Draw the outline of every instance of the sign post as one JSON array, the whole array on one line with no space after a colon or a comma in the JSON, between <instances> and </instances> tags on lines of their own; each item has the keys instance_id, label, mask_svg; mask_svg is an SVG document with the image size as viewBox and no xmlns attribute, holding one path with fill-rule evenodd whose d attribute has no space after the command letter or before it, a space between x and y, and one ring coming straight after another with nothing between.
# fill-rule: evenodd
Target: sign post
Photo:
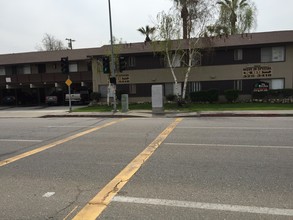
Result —
<instances>
[{"instance_id":1,"label":"sign post","mask_svg":"<svg viewBox=\"0 0 293 220\"><path fill-rule=\"evenodd\" d=\"M65 82L68 87L69 101L69 111L71 114L72 110L71 95L71 88L72 80L71 82L70 77L68 74L68 79L65 81L67 82Z\"/></svg>"}]
</instances>

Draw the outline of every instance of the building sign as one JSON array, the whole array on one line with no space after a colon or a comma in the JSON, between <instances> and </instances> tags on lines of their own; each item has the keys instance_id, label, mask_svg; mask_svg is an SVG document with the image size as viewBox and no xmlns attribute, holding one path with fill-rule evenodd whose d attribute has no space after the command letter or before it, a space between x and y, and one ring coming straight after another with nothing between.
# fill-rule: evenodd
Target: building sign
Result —
<instances>
[{"instance_id":1,"label":"building sign","mask_svg":"<svg viewBox=\"0 0 293 220\"><path fill-rule=\"evenodd\" d=\"M5 77L6 83L11 83L11 78L10 77L6 77L6 79Z\"/></svg>"},{"instance_id":2,"label":"building sign","mask_svg":"<svg viewBox=\"0 0 293 220\"><path fill-rule=\"evenodd\" d=\"M269 89L269 83L265 82L258 82L254 84L254 90L252 91L257 92L267 92Z\"/></svg>"},{"instance_id":3,"label":"building sign","mask_svg":"<svg viewBox=\"0 0 293 220\"><path fill-rule=\"evenodd\" d=\"M119 83L129 83L130 81L130 79L129 74L117 74L116 76L118 84Z\"/></svg>"},{"instance_id":4,"label":"building sign","mask_svg":"<svg viewBox=\"0 0 293 220\"><path fill-rule=\"evenodd\" d=\"M272 77L272 68L269 66L262 66L258 65L258 66L249 67L245 67L243 70L243 77L246 78L263 78Z\"/></svg>"}]
</instances>

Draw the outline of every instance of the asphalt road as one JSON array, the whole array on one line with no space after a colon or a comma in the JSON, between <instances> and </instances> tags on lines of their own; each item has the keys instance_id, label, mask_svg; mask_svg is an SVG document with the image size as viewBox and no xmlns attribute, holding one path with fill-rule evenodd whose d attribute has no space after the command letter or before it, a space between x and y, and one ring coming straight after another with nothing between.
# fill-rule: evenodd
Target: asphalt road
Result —
<instances>
[{"instance_id":1,"label":"asphalt road","mask_svg":"<svg viewBox=\"0 0 293 220\"><path fill-rule=\"evenodd\" d=\"M0 118L0 220L22 219L83 219L88 219L85 207L93 207L92 214L101 209L98 219L293 219L293 117L271 118L226 118L187 118L180 120L170 118L126 119L62 118Z\"/></svg>"}]
</instances>

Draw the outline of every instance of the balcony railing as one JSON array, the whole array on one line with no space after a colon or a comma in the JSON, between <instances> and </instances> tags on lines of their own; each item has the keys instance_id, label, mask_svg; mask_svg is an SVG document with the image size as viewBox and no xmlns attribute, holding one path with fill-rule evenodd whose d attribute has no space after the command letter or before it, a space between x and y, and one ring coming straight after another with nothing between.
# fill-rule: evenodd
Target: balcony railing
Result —
<instances>
[{"instance_id":1,"label":"balcony railing","mask_svg":"<svg viewBox=\"0 0 293 220\"><path fill-rule=\"evenodd\" d=\"M30 74L10 75L1 75L0 78L0 85L5 85L9 84L13 85L26 84L43 84L64 83L67 79L68 76L61 73L42 73L40 74ZM92 81L92 74L89 70L84 72L77 72L71 73L69 74L71 79L74 83L87 82Z\"/></svg>"}]
</instances>

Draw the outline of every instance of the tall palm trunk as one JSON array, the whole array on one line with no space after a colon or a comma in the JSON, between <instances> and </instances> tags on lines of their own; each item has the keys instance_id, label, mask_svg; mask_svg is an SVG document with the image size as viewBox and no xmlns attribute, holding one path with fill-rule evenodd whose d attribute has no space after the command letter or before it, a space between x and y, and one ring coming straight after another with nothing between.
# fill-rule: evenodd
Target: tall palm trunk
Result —
<instances>
[{"instance_id":1,"label":"tall palm trunk","mask_svg":"<svg viewBox=\"0 0 293 220\"><path fill-rule=\"evenodd\" d=\"M184 4L181 11L181 17L183 21L183 39L187 39L188 37L188 17L189 15L188 10L186 4Z\"/></svg>"}]
</instances>

